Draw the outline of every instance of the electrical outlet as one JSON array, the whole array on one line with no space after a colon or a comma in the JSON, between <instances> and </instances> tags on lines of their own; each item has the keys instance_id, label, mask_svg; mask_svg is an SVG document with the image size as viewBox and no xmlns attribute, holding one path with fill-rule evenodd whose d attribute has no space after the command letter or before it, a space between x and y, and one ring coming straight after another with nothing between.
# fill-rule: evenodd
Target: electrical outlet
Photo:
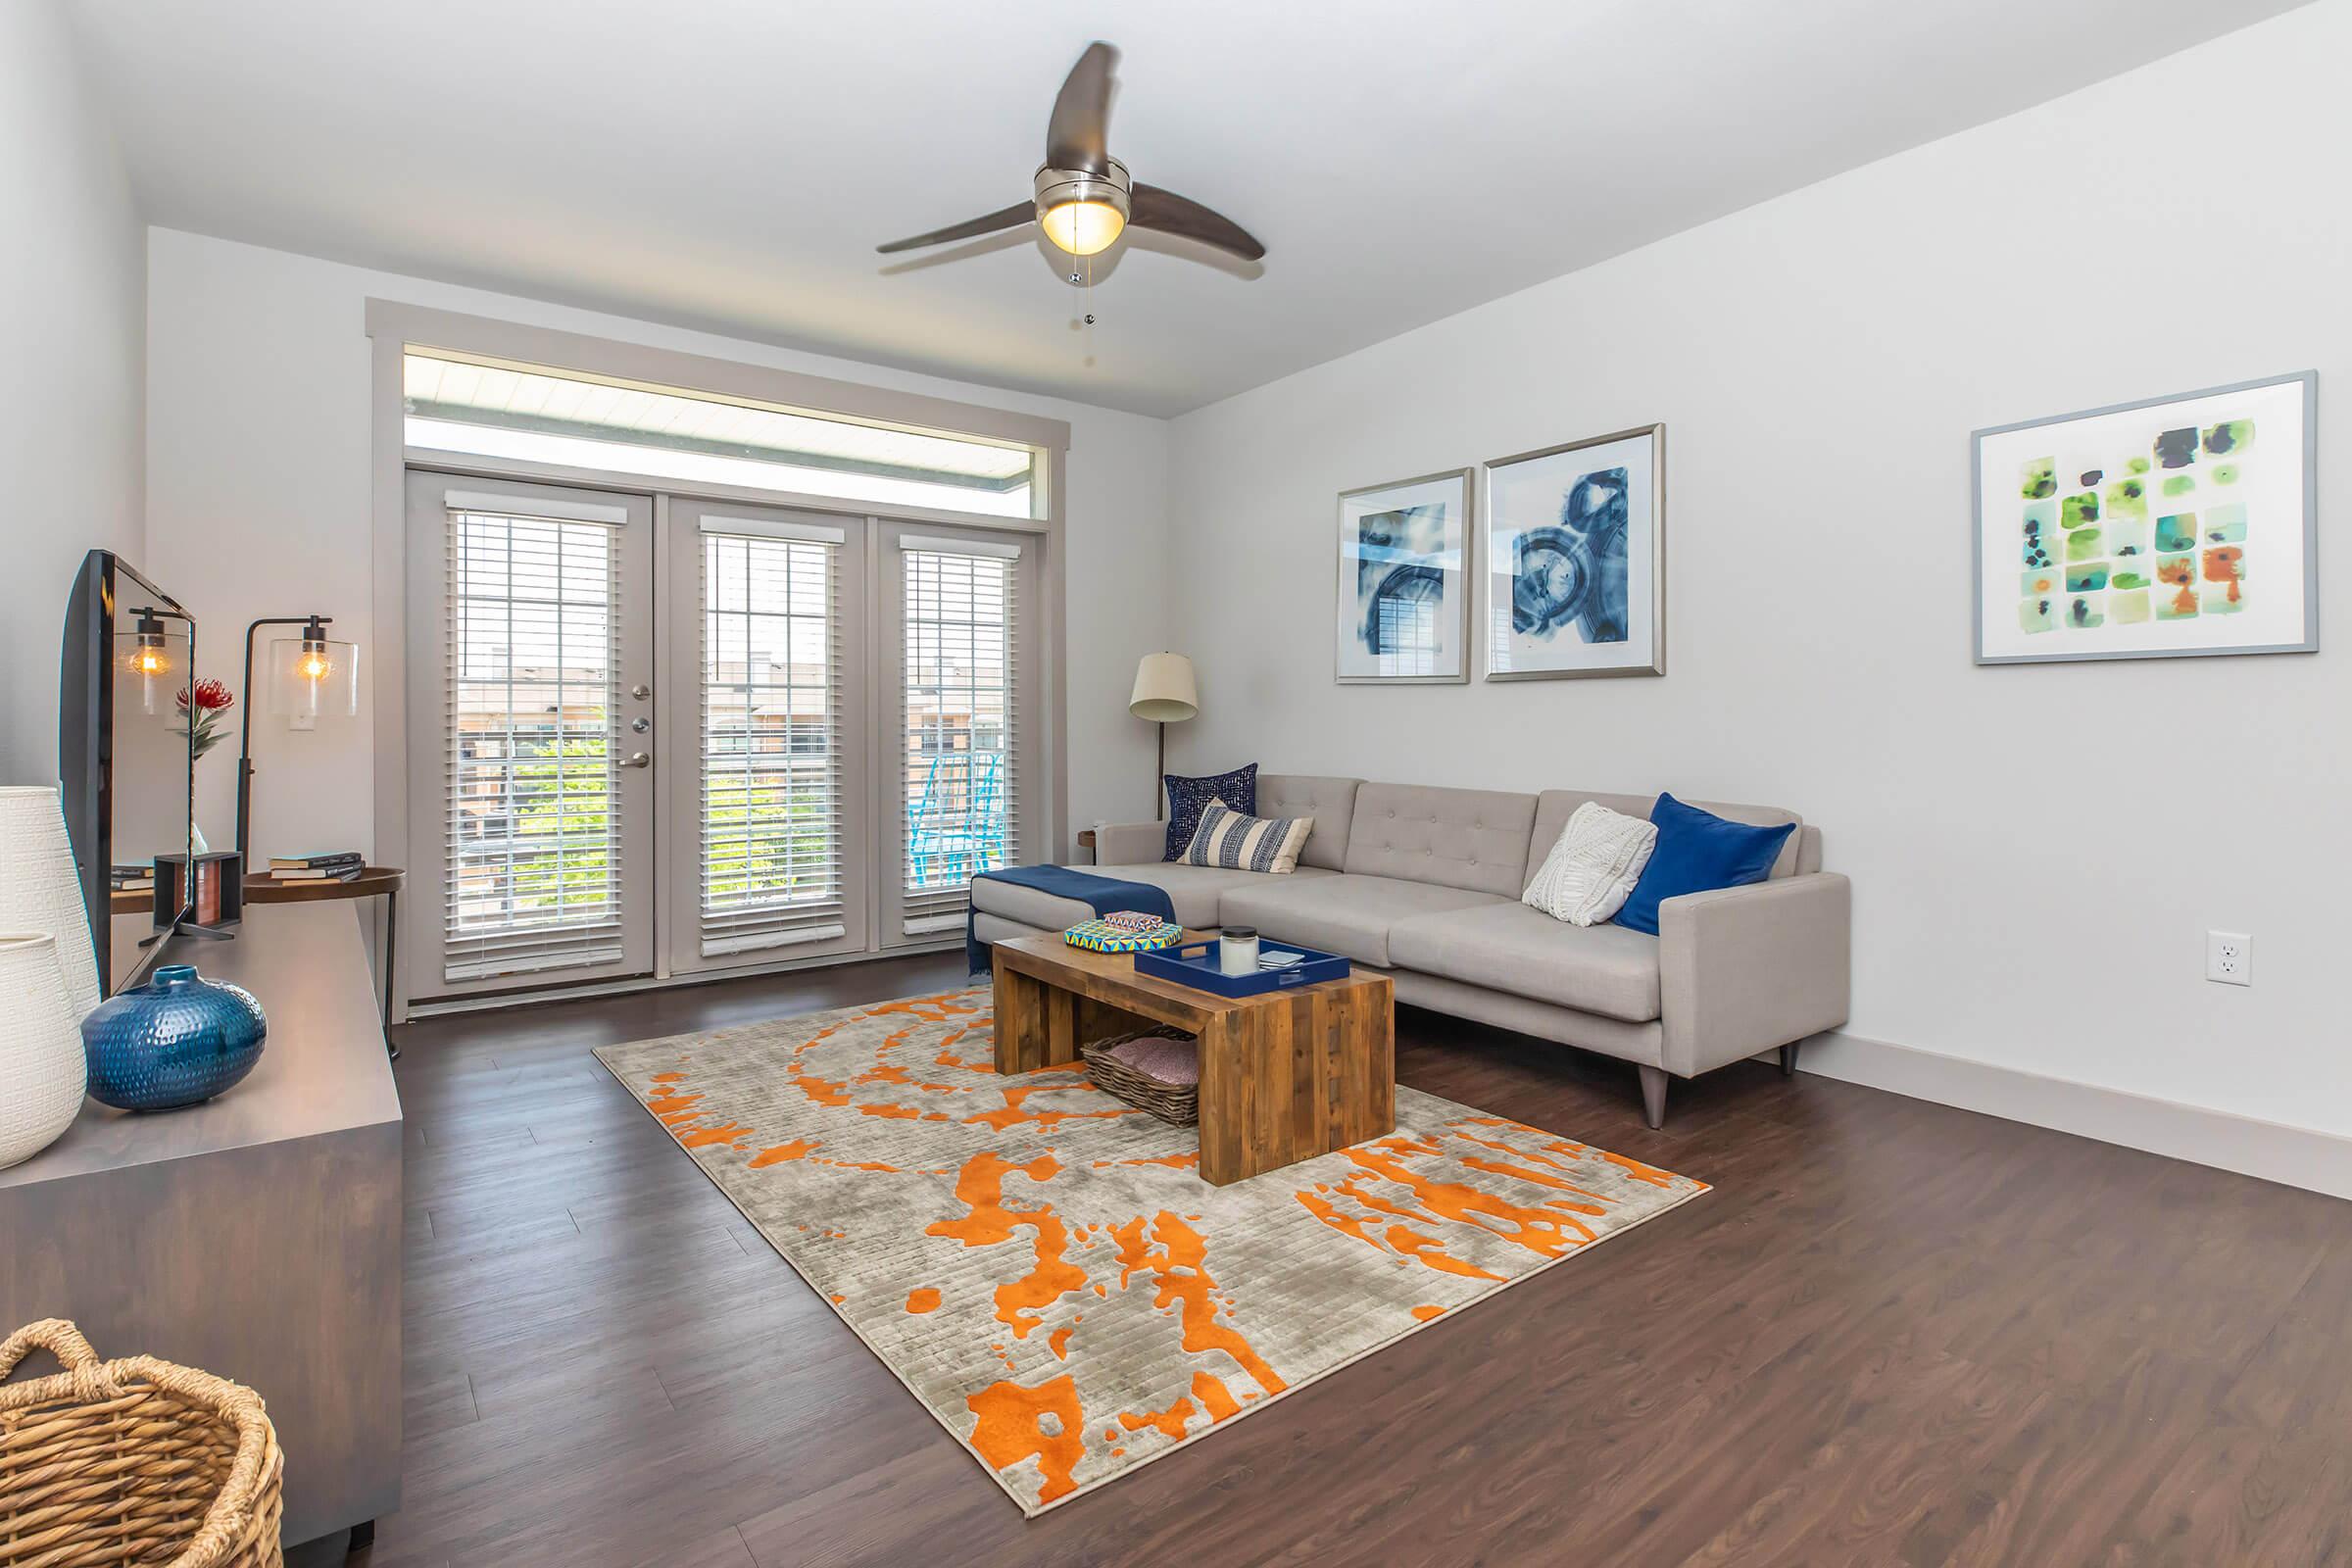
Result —
<instances>
[{"instance_id":1,"label":"electrical outlet","mask_svg":"<svg viewBox=\"0 0 2352 1568\"><path fill-rule=\"evenodd\" d=\"M2213 983L2240 986L2251 986L2251 937L2245 934L2210 930L2207 935L2206 978Z\"/></svg>"}]
</instances>

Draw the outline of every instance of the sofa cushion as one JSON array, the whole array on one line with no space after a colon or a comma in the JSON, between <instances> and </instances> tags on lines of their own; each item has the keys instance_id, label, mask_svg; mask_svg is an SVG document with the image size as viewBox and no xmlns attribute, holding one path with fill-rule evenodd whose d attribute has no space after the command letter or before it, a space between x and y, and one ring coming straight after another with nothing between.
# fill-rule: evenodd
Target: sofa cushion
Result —
<instances>
[{"instance_id":1,"label":"sofa cushion","mask_svg":"<svg viewBox=\"0 0 2352 1568\"><path fill-rule=\"evenodd\" d=\"M1344 869L1349 873L1446 886L1515 900L1525 887L1531 827L1537 805L1536 796L1500 792L1366 783L1358 789Z\"/></svg>"},{"instance_id":2,"label":"sofa cushion","mask_svg":"<svg viewBox=\"0 0 2352 1568\"><path fill-rule=\"evenodd\" d=\"M1314 824L1309 817L1264 818L1236 811L1215 801L1203 810L1198 830L1181 858L1183 863L1240 869L1275 875L1289 874L1296 869L1298 849Z\"/></svg>"},{"instance_id":3,"label":"sofa cushion","mask_svg":"<svg viewBox=\"0 0 2352 1568\"><path fill-rule=\"evenodd\" d=\"M1181 859L1198 827L1200 814L1212 801L1222 801L1229 808L1255 815L1257 764L1252 763L1223 774L1196 777L1164 774L1162 778L1169 811L1162 859L1173 862Z\"/></svg>"},{"instance_id":4,"label":"sofa cushion","mask_svg":"<svg viewBox=\"0 0 2352 1568\"><path fill-rule=\"evenodd\" d=\"M1655 796L1632 796L1577 790L1545 790L1540 796L1532 833L1529 865L1541 866L1578 806L1590 801L1626 814L1648 818ZM1730 821L1767 827L1802 821L1797 813L1776 808L1700 801L1688 803ZM1802 869L1819 870L1820 835L1813 829L1790 835L1771 869L1772 878L1786 877ZM1800 858L1810 853L1810 863L1800 865Z\"/></svg>"},{"instance_id":5,"label":"sofa cushion","mask_svg":"<svg viewBox=\"0 0 2352 1568\"><path fill-rule=\"evenodd\" d=\"M1658 938L1612 925L1578 926L1566 924L1520 903L1501 903L1459 910L1417 916L1400 921L1389 932L1389 950L1395 966L1632 1022L1652 1020L1661 1016Z\"/></svg>"},{"instance_id":6,"label":"sofa cushion","mask_svg":"<svg viewBox=\"0 0 2352 1568\"><path fill-rule=\"evenodd\" d=\"M1635 888L1616 914L1616 923L1636 931L1658 933L1660 903L1684 895L1742 886L1765 881L1796 833L1794 822L1766 827L1733 821L1660 794L1650 816L1659 829L1657 844Z\"/></svg>"},{"instance_id":7,"label":"sofa cushion","mask_svg":"<svg viewBox=\"0 0 2352 1568\"><path fill-rule=\"evenodd\" d=\"M1585 927L1609 920L1632 892L1649 857L1657 836L1657 826L1640 817L1618 811L1590 801L1579 808L1525 890L1521 902L1557 919Z\"/></svg>"},{"instance_id":8,"label":"sofa cushion","mask_svg":"<svg viewBox=\"0 0 2352 1568\"><path fill-rule=\"evenodd\" d=\"M1250 877L1246 885L1226 890L1221 901L1221 923L1254 925L1267 941L1297 943L1384 967L1390 963L1389 934L1393 926L1405 919L1498 902L1491 895L1422 882L1356 874L1317 876L1311 880L1298 880L1309 868L1284 878Z\"/></svg>"},{"instance_id":9,"label":"sofa cushion","mask_svg":"<svg viewBox=\"0 0 2352 1568\"><path fill-rule=\"evenodd\" d=\"M1277 817L1312 817L1315 824L1299 854L1298 864L1340 870L1344 865L1355 797L1362 781L1354 778L1261 773L1257 778L1255 814Z\"/></svg>"},{"instance_id":10,"label":"sofa cushion","mask_svg":"<svg viewBox=\"0 0 2352 1568\"><path fill-rule=\"evenodd\" d=\"M1189 928L1217 926L1220 897L1229 889L1277 881L1264 873L1154 861L1137 864L1079 867L1106 878L1151 884L1167 892L1177 920ZM1096 916L1085 904L986 877L972 883L974 906L985 911L1046 929L1059 930ZM1287 884L1302 879L1335 879L1335 872L1303 866L1278 880Z\"/></svg>"}]
</instances>

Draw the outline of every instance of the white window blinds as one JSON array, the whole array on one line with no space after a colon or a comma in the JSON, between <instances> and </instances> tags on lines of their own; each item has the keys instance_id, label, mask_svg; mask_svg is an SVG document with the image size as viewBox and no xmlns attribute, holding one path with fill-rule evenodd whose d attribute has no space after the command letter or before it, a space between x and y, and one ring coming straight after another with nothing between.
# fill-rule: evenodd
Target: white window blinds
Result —
<instances>
[{"instance_id":1,"label":"white window blinds","mask_svg":"<svg viewBox=\"0 0 2352 1568\"><path fill-rule=\"evenodd\" d=\"M1017 836L1017 793L1013 762L1017 547L908 536L900 540L904 587L904 669L901 694L901 777L906 823L901 905L903 934L915 937L961 927L971 874L1008 864Z\"/></svg>"},{"instance_id":2,"label":"white window blinds","mask_svg":"<svg viewBox=\"0 0 2352 1568\"><path fill-rule=\"evenodd\" d=\"M444 980L451 982L616 962L622 957L617 710L618 513L584 507L578 516L545 516L503 511L498 497L452 492L448 500Z\"/></svg>"},{"instance_id":3,"label":"white window blinds","mask_svg":"<svg viewBox=\"0 0 2352 1568\"><path fill-rule=\"evenodd\" d=\"M845 747L838 531L778 526L752 533L723 532L727 519L710 519L703 539L702 780L700 943L705 958L836 939L845 935L842 768Z\"/></svg>"}]
</instances>

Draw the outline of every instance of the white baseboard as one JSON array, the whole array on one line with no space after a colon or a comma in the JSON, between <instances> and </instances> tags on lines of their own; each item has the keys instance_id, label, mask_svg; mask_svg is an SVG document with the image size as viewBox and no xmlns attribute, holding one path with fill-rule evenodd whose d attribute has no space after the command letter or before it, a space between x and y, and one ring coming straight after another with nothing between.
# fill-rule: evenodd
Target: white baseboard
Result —
<instances>
[{"instance_id":1,"label":"white baseboard","mask_svg":"<svg viewBox=\"0 0 2352 1568\"><path fill-rule=\"evenodd\" d=\"M1798 1057L1801 1070L2343 1198L2352 1198L2352 1140L2317 1131L1832 1031L1806 1040Z\"/></svg>"}]
</instances>

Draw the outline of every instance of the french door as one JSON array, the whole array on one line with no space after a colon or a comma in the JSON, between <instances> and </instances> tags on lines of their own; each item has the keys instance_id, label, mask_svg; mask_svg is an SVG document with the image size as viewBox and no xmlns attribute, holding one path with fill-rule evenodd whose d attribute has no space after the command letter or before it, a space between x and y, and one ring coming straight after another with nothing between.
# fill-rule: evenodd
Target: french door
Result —
<instances>
[{"instance_id":1,"label":"french door","mask_svg":"<svg viewBox=\"0 0 2352 1568\"><path fill-rule=\"evenodd\" d=\"M646 497L416 472L409 474L409 843L423 896L411 898L405 947L417 956L414 995L475 994L645 974L655 962L652 750L653 505Z\"/></svg>"},{"instance_id":2,"label":"french door","mask_svg":"<svg viewBox=\"0 0 2352 1568\"><path fill-rule=\"evenodd\" d=\"M452 998L569 984L741 970L942 944L960 936L970 874L1035 858L1040 672L1030 652L1040 572L1032 543L1019 533L723 502L471 479L418 469L410 473L410 817L415 880L439 880L441 897L408 900L417 998Z\"/></svg>"},{"instance_id":3,"label":"french door","mask_svg":"<svg viewBox=\"0 0 2352 1568\"><path fill-rule=\"evenodd\" d=\"M868 662L863 656L866 557L863 519L675 499L665 504L668 625L662 686L672 717L660 758L667 835L662 856L668 968L682 974L867 950L871 907L870 769L864 747Z\"/></svg>"}]
</instances>

